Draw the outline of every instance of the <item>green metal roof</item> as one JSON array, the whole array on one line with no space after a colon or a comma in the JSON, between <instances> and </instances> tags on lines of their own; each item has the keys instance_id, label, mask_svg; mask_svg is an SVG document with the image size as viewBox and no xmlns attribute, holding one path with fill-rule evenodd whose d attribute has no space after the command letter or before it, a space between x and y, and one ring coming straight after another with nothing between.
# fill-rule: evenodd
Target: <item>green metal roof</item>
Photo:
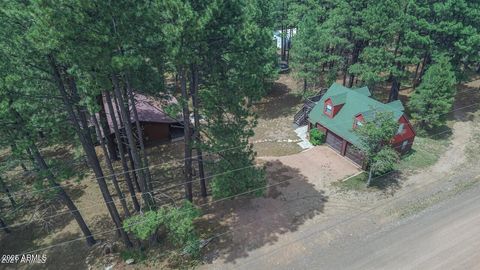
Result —
<instances>
[{"instance_id":1,"label":"green metal roof","mask_svg":"<svg viewBox=\"0 0 480 270\"><path fill-rule=\"evenodd\" d=\"M374 112L392 112L395 119L398 120L403 114L404 108L400 101L396 101L386 104L380 102L370 97L371 94L367 87L352 89L347 88L339 84L334 83L315 106L309 114L309 122L314 124L319 123L351 143L357 146L360 146L359 139L352 129L355 116L362 114L367 121L374 117ZM332 102L336 105L344 104L338 113L332 118L330 118L324 114L324 102L329 98L341 103Z\"/></svg>"},{"instance_id":2,"label":"green metal roof","mask_svg":"<svg viewBox=\"0 0 480 270\"><path fill-rule=\"evenodd\" d=\"M344 104L346 100L347 94L348 93L343 93L341 94L335 95L330 97L331 100L334 107L335 106L340 104Z\"/></svg>"}]
</instances>

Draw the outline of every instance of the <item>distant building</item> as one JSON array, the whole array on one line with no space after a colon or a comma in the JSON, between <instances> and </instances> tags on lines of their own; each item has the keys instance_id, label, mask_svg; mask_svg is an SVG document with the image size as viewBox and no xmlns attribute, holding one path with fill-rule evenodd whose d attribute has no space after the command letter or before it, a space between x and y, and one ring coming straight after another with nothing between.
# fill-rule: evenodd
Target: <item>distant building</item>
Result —
<instances>
[{"instance_id":1,"label":"distant building","mask_svg":"<svg viewBox=\"0 0 480 270\"><path fill-rule=\"evenodd\" d=\"M287 49L291 47L291 42L292 38L296 33L296 29L294 28L292 29L287 29L286 31L286 35ZM276 42L277 49L281 49L281 45L282 43L281 38L282 40L281 34L281 30L278 30L274 32L273 38Z\"/></svg>"},{"instance_id":2,"label":"distant building","mask_svg":"<svg viewBox=\"0 0 480 270\"><path fill-rule=\"evenodd\" d=\"M165 112L165 108L170 105L179 104L173 95L166 98L160 99L138 93L134 93L134 97L140 125L142 129L144 142L148 145L175 140L182 139L183 137L183 122L177 117L169 115ZM105 97L103 97L104 106L110 132L109 136L113 139L115 138L113 124L111 119L112 115L107 105ZM119 108L113 99L113 114L122 132L123 132L123 124L120 120L120 113L116 110ZM135 128L135 123L132 108L130 108L130 119L133 127Z\"/></svg>"}]
</instances>

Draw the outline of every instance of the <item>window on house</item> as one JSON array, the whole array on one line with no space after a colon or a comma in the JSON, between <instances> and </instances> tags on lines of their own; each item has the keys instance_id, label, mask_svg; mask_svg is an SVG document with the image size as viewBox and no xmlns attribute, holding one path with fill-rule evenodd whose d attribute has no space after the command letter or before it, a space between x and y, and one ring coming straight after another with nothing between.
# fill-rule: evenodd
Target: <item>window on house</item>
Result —
<instances>
[{"instance_id":1,"label":"window on house","mask_svg":"<svg viewBox=\"0 0 480 270\"><path fill-rule=\"evenodd\" d=\"M409 142L407 141L409 140L404 140L406 141L403 141L401 149L404 150L407 146Z\"/></svg>"},{"instance_id":2,"label":"window on house","mask_svg":"<svg viewBox=\"0 0 480 270\"><path fill-rule=\"evenodd\" d=\"M332 109L333 109L332 105L327 104L325 108L325 112L328 114L331 114L332 113Z\"/></svg>"},{"instance_id":3,"label":"window on house","mask_svg":"<svg viewBox=\"0 0 480 270\"><path fill-rule=\"evenodd\" d=\"M364 125L363 124L361 121L357 120L356 119L356 124L355 122L356 127L360 127Z\"/></svg>"},{"instance_id":4,"label":"window on house","mask_svg":"<svg viewBox=\"0 0 480 270\"><path fill-rule=\"evenodd\" d=\"M404 125L405 124L401 123L397 131L397 134L402 134L404 130Z\"/></svg>"}]
</instances>

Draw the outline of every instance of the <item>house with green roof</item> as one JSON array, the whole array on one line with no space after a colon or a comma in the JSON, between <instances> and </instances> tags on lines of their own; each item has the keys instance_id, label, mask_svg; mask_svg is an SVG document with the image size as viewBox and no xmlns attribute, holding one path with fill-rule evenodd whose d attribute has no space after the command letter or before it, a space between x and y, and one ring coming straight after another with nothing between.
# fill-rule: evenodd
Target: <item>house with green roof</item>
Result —
<instances>
[{"instance_id":1,"label":"house with green roof","mask_svg":"<svg viewBox=\"0 0 480 270\"><path fill-rule=\"evenodd\" d=\"M399 129L396 135L392 138L391 145L401 154L405 154L411 149L415 136L415 132L404 112L404 108L401 101L397 100L386 104L378 101L372 98L369 89L365 87L353 89L347 88L335 82L326 92L313 108L308 115L309 129L316 128L326 135L326 144L343 156L348 158L355 163L363 167L364 163L364 156L359 149L361 147L359 139L354 130L365 122L374 118L376 112L390 112L399 124Z\"/></svg>"}]
</instances>

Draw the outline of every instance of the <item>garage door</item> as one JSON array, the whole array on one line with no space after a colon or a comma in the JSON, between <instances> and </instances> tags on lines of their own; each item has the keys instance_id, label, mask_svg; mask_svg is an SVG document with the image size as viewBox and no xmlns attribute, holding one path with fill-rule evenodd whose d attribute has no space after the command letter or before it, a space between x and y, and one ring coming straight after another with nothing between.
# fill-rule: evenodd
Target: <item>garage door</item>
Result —
<instances>
[{"instance_id":1,"label":"garage door","mask_svg":"<svg viewBox=\"0 0 480 270\"><path fill-rule=\"evenodd\" d=\"M351 144L349 142L346 149L345 156L347 157L351 160L357 164L361 166L363 165L363 155L360 150L359 150Z\"/></svg>"},{"instance_id":2,"label":"garage door","mask_svg":"<svg viewBox=\"0 0 480 270\"><path fill-rule=\"evenodd\" d=\"M331 132L327 132L326 141L326 143L332 147L335 150L339 152L341 152L342 144L343 140L338 136Z\"/></svg>"}]
</instances>

